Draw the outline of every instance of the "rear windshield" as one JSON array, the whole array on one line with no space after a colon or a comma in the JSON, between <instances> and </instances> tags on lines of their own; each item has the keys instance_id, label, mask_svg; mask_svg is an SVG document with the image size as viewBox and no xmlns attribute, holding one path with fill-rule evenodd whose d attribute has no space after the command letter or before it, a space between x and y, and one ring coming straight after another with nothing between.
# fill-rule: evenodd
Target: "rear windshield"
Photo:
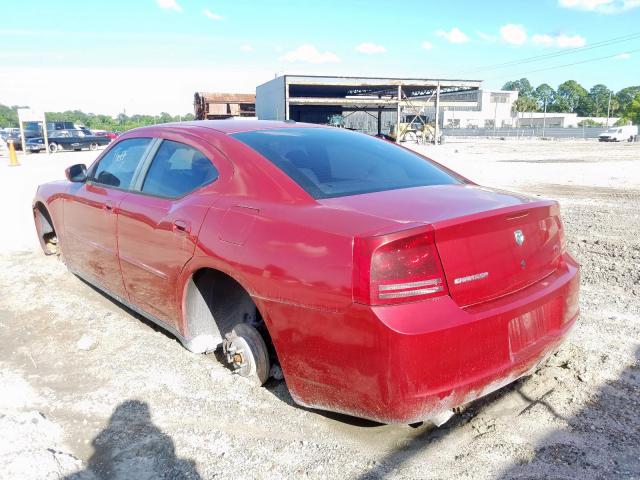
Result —
<instances>
[{"instance_id":1,"label":"rear windshield","mask_svg":"<svg viewBox=\"0 0 640 480\"><path fill-rule=\"evenodd\" d=\"M317 199L361 194L371 192L423 186L461 183L457 179L424 158L384 140L346 130L334 128L287 128L236 133L231 135L255 150L277 166L313 197Z\"/></svg>"}]
</instances>

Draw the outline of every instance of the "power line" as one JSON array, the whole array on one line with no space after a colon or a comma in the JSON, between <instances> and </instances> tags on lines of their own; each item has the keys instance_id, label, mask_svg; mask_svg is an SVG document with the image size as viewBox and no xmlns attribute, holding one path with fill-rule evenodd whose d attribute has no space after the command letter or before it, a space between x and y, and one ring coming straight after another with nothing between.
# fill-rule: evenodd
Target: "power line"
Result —
<instances>
[{"instance_id":1,"label":"power line","mask_svg":"<svg viewBox=\"0 0 640 480\"><path fill-rule=\"evenodd\" d=\"M611 55L579 61L567 64L560 65L556 65L539 69L533 70L515 75L503 75L486 79L491 80L504 78L516 76L528 75L528 74L568 67L591 62L599 61L616 57L620 54L618 53ZM628 50L626 53L640 52L640 48L638 49Z\"/></svg>"},{"instance_id":2,"label":"power line","mask_svg":"<svg viewBox=\"0 0 640 480\"><path fill-rule=\"evenodd\" d=\"M456 73L453 75L481 72L491 70L504 68L512 66L544 60L586 51L632 40L640 38L640 31L622 36L602 41L586 46L573 48L557 52L548 53L502 63L489 65L471 70Z\"/></svg>"}]
</instances>

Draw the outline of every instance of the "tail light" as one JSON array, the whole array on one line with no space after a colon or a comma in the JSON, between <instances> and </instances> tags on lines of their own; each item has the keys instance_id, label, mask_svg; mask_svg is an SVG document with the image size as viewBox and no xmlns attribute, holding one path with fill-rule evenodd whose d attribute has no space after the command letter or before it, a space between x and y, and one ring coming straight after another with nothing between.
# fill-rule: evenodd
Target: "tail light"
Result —
<instances>
[{"instance_id":1,"label":"tail light","mask_svg":"<svg viewBox=\"0 0 640 480\"><path fill-rule=\"evenodd\" d=\"M561 254L565 254L567 250L567 246L565 232L564 228L563 223L560 216L559 215L555 217L558 225L558 232L560 244Z\"/></svg>"},{"instance_id":2,"label":"tail light","mask_svg":"<svg viewBox=\"0 0 640 480\"><path fill-rule=\"evenodd\" d=\"M367 238L356 238L354 245L354 301L372 305L385 305L423 300L448 294L447 284L435 244L433 230L428 227Z\"/></svg>"}]
</instances>

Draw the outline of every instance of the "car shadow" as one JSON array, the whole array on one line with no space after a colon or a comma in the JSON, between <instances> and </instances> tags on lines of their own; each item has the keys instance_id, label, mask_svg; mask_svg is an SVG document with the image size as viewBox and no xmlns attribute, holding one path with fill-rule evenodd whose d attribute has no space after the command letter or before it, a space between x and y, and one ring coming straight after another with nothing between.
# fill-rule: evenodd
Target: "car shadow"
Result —
<instances>
[{"instance_id":1,"label":"car shadow","mask_svg":"<svg viewBox=\"0 0 640 480\"><path fill-rule=\"evenodd\" d=\"M348 428L358 429L379 429L388 432L399 429L406 430L407 425L386 424L350 415L302 406L296 403L291 396L285 381L279 381L271 378L265 383L264 388L281 401L296 409L312 413ZM429 421L410 424L408 427L416 430L416 434L423 434L432 439L441 438L443 432L447 433L467 423L485 408L500 398L521 387L522 383L526 381L526 376L465 406L444 425L438 429Z\"/></svg>"},{"instance_id":2,"label":"car shadow","mask_svg":"<svg viewBox=\"0 0 640 480\"><path fill-rule=\"evenodd\" d=\"M65 480L114 479L135 479L139 480L152 479L200 480L194 460L177 458L172 438L152 423L148 404L137 400L127 400L116 407L107 425L92 441L94 452L88 461L85 469L65 477Z\"/></svg>"},{"instance_id":3,"label":"car shadow","mask_svg":"<svg viewBox=\"0 0 640 480\"><path fill-rule=\"evenodd\" d=\"M640 347L636 347L635 362L623 370L617 379L605 383L584 407L574 416L566 419L566 426L547 435L537 444L533 458L525 464L516 464L506 470L499 478L503 479L543 477L564 478L618 478L622 479L640 478L640 416L638 408L640 400Z\"/></svg>"},{"instance_id":4,"label":"car shadow","mask_svg":"<svg viewBox=\"0 0 640 480\"><path fill-rule=\"evenodd\" d=\"M518 478L534 479L553 478L577 478L584 479L617 478L621 479L640 478L640 416L638 412L638 402L640 398L640 347L635 351L635 362L624 370L617 379L606 383L576 415L566 418L559 414L545 399L553 390L547 392L536 399L529 398L521 390L522 384L521 380L473 403L460 415L456 415L446 424L438 429L423 428L405 444L394 449L378 461L375 466L358 476L357 480L368 480L384 478L390 470L400 469L432 444L467 423L487 405L508 392L514 391L529 403L518 415L523 415L535 407L543 408L556 418L564 420L567 426L554 431L537 443L533 457L529 461L515 463L495 477L506 480Z\"/></svg>"}]
</instances>

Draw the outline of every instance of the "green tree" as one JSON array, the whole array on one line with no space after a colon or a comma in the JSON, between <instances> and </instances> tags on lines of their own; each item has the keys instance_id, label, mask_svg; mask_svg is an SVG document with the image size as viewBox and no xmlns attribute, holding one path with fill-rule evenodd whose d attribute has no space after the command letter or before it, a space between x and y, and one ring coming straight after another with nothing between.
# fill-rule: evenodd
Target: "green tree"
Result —
<instances>
[{"instance_id":1,"label":"green tree","mask_svg":"<svg viewBox=\"0 0 640 480\"><path fill-rule=\"evenodd\" d=\"M635 95L633 99L629 104L623 116L624 120L629 121L636 125L640 125L640 92Z\"/></svg>"},{"instance_id":2,"label":"green tree","mask_svg":"<svg viewBox=\"0 0 640 480\"><path fill-rule=\"evenodd\" d=\"M22 106L14 105L10 107L0 104L0 128L9 127L18 127L19 125L17 111L20 108L29 108Z\"/></svg>"},{"instance_id":3,"label":"green tree","mask_svg":"<svg viewBox=\"0 0 640 480\"><path fill-rule=\"evenodd\" d=\"M603 122L598 122L592 119L588 118L577 123L577 126L582 127L599 127L603 126Z\"/></svg>"},{"instance_id":4,"label":"green tree","mask_svg":"<svg viewBox=\"0 0 640 480\"><path fill-rule=\"evenodd\" d=\"M610 95L611 97L613 92L609 89L603 84L597 84L592 87L589 92L589 99L591 100L592 110L591 115L599 117L602 116L606 116L609 108Z\"/></svg>"},{"instance_id":5,"label":"green tree","mask_svg":"<svg viewBox=\"0 0 640 480\"><path fill-rule=\"evenodd\" d=\"M168 113L166 112L162 112L159 117L158 122L159 123L168 123L173 121L173 117Z\"/></svg>"},{"instance_id":6,"label":"green tree","mask_svg":"<svg viewBox=\"0 0 640 480\"><path fill-rule=\"evenodd\" d=\"M537 110L537 101L534 96L534 90L528 79L522 77L521 79L507 82L503 85L502 90L507 91L518 91L518 98L514 103L513 109L518 112L533 111Z\"/></svg>"},{"instance_id":7,"label":"green tree","mask_svg":"<svg viewBox=\"0 0 640 480\"><path fill-rule=\"evenodd\" d=\"M517 112L527 112L536 111L538 106L537 100L535 98L526 96L520 97L520 95L514 103L513 109Z\"/></svg>"},{"instance_id":8,"label":"green tree","mask_svg":"<svg viewBox=\"0 0 640 480\"><path fill-rule=\"evenodd\" d=\"M595 116L595 112L596 108L593 99L588 95L579 98L578 104L576 108L575 107L575 112L578 116L587 117L591 116Z\"/></svg>"},{"instance_id":9,"label":"green tree","mask_svg":"<svg viewBox=\"0 0 640 480\"><path fill-rule=\"evenodd\" d=\"M520 80L508 81L503 85L502 90L507 91L518 91L520 97L533 97L534 91L532 86L527 78L521 78Z\"/></svg>"},{"instance_id":10,"label":"green tree","mask_svg":"<svg viewBox=\"0 0 640 480\"><path fill-rule=\"evenodd\" d=\"M533 95L537 102L538 108L539 111L543 111L546 103L547 110L549 110L550 106L554 103L556 95L555 91L549 84L543 83L536 88Z\"/></svg>"},{"instance_id":11,"label":"green tree","mask_svg":"<svg viewBox=\"0 0 640 480\"><path fill-rule=\"evenodd\" d=\"M561 84L558 88L554 105L554 111L571 113L576 112L581 99L588 96L588 92L577 82L573 80L568 80Z\"/></svg>"},{"instance_id":12,"label":"green tree","mask_svg":"<svg viewBox=\"0 0 640 480\"><path fill-rule=\"evenodd\" d=\"M616 93L615 97L619 105L619 112L624 115L627 110L631 105L635 97L640 91L640 86L631 86L622 89Z\"/></svg>"}]
</instances>

